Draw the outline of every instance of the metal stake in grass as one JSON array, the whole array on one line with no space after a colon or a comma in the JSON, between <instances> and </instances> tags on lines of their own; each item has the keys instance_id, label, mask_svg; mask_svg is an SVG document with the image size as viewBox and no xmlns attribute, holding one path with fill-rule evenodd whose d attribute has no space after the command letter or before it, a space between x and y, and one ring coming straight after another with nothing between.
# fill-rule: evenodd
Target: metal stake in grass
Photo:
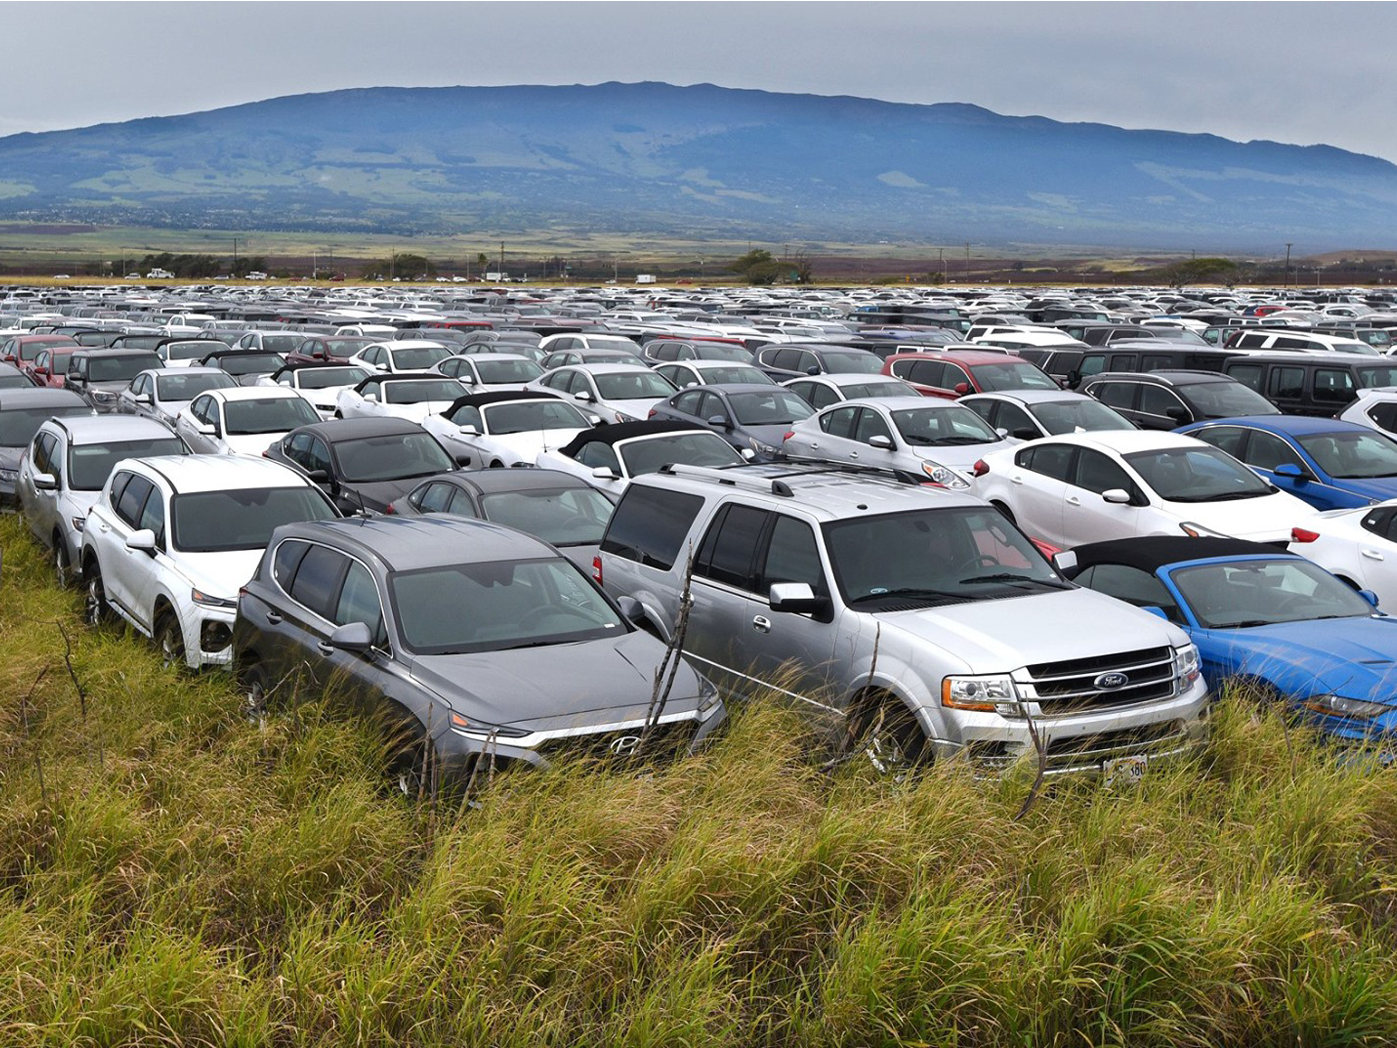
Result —
<instances>
[{"instance_id":1,"label":"metal stake in grass","mask_svg":"<svg viewBox=\"0 0 1397 1048\"><path fill-rule=\"evenodd\" d=\"M693 604L691 585L693 569L693 551L691 546L686 564L674 629L660 664L655 673L651 699L639 741L631 754L632 758L639 757L644 750L647 740L663 714L682 660L683 645L686 637L690 610Z\"/></svg>"}]
</instances>

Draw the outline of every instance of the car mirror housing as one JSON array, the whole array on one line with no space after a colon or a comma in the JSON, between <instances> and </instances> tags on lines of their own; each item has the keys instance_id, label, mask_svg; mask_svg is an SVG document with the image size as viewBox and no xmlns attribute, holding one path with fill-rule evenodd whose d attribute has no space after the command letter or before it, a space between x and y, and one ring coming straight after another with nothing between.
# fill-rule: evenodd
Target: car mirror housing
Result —
<instances>
[{"instance_id":1,"label":"car mirror housing","mask_svg":"<svg viewBox=\"0 0 1397 1048\"><path fill-rule=\"evenodd\" d=\"M1131 494L1124 489L1115 488L1113 489L1108 489L1102 493L1102 498L1105 502L1113 504L1131 504Z\"/></svg>"},{"instance_id":2,"label":"car mirror housing","mask_svg":"<svg viewBox=\"0 0 1397 1048\"><path fill-rule=\"evenodd\" d=\"M327 640L328 645L334 649L354 653L362 653L368 651L373 645L373 638L369 626L362 622L352 622L337 627L330 635Z\"/></svg>"},{"instance_id":3,"label":"car mirror housing","mask_svg":"<svg viewBox=\"0 0 1397 1048\"><path fill-rule=\"evenodd\" d=\"M1358 590L1358 595L1368 602L1375 610L1379 605L1379 598L1375 592L1367 589Z\"/></svg>"},{"instance_id":4,"label":"car mirror housing","mask_svg":"<svg viewBox=\"0 0 1397 1048\"><path fill-rule=\"evenodd\" d=\"M617 605L625 619L634 625L643 625L647 621L643 605L633 597L622 596L617 599Z\"/></svg>"},{"instance_id":5,"label":"car mirror housing","mask_svg":"<svg viewBox=\"0 0 1397 1048\"><path fill-rule=\"evenodd\" d=\"M476 425L467 423L458 427L459 432L464 435L471 436L479 436L479 430Z\"/></svg>"},{"instance_id":6,"label":"car mirror housing","mask_svg":"<svg viewBox=\"0 0 1397 1048\"><path fill-rule=\"evenodd\" d=\"M971 387L968 383L962 382L957 384L953 387L953 391L958 395L965 395L971 392Z\"/></svg>"},{"instance_id":7,"label":"car mirror housing","mask_svg":"<svg viewBox=\"0 0 1397 1048\"><path fill-rule=\"evenodd\" d=\"M575 400L580 402L589 403L593 401L593 395L589 392L584 390L573 394Z\"/></svg>"},{"instance_id":8,"label":"car mirror housing","mask_svg":"<svg viewBox=\"0 0 1397 1048\"><path fill-rule=\"evenodd\" d=\"M743 459L749 462L756 460L756 453L751 447L741 449L739 453Z\"/></svg>"},{"instance_id":9,"label":"car mirror housing","mask_svg":"<svg viewBox=\"0 0 1397 1048\"><path fill-rule=\"evenodd\" d=\"M776 583L771 586L769 592L769 604L772 610L779 612L802 613L819 612L827 606L827 599L816 596L808 583Z\"/></svg>"},{"instance_id":10,"label":"car mirror housing","mask_svg":"<svg viewBox=\"0 0 1397 1048\"><path fill-rule=\"evenodd\" d=\"M878 434L869 438L868 442L870 446L884 450L892 450L894 446L892 439L886 435Z\"/></svg>"},{"instance_id":11,"label":"car mirror housing","mask_svg":"<svg viewBox=\"0 0 1397 1048\"><path fill-rule=\"evenodd\" d=\"M604 466L595 468L591 472L591 476L596 479L607 480L616 479L616 475L611 467Z\"/></svg>"},{"instance_id":12,"label":"car mirror housing","mask_svg":"<svg viewBox=\"0 0 1397 1048\"><path fill-rule=\"evenodd\" d=\"M728 418L722 415L713 415L706 420L709 426L728 429L732 428L732 424Z\"/></svg>"},{"instance_id":13,"label":"car mirror housing","mask_svg":"<svg viewBox=\"0 0 1397 1048\"><path fill-rule=\"evenodd\" d=\"M155 533L149 529L142 529L134 532L127 538L125 545L129 550L146 552L153 554L157 547Z\"/></svg>"},{"instance_id":14,"label":"car mirror housing","mask_svg":"<svg viewBox=\"0 0 1397 1048\"><path fill-rule=\"evenodd\" d=\"M1288 478L1299 481L1306 479L1304 473L1300 467L1293 463L1281 463L1272 471L1275 476Z\"/></svg>"},{"instance_id":15,"label":"car mirror housing","mask_svg":"<svg viewBox=\"0 0 1397 1048\"><path fill-rule=\"evenodd\" d=\"M328 483L330 479L330 474L325 470L319 469L308 471L307 475L310 480L315 483L320 484Z\"/></svg>"},{"instance_id":16,"label":"car mirror housing","mask_svg":"<svg viewBox=\"0 0 1397 1048\"><path fill-rule=\"evenodd\" d=\"M54 475L49 473L37 473L33 475L33 485L36 490L56 490L58 486L57 481Z\"/></svg>"},{"instance_id":17,"label":"car mirror housing","mask_svg":"<svg viewBox=\"0 0 1397 1048\"><path fill-rule=\"evenodd\" d=\"M1145 605L1141 606L1141 610L1165 620L1169 622L1169 617L1163 608L1155 605Z\"/></svg>"}]
</instances>

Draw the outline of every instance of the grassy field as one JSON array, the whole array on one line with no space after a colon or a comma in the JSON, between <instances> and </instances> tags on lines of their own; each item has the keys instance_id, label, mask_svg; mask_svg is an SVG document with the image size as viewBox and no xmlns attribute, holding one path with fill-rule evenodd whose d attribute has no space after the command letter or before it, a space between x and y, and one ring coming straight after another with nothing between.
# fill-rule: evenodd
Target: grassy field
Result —
<instances>
[{"instance_id":1,"label":"grassy field","mask_svg":"<svg viewBox=\"0 0 1397 1048\"><path fill-rule=\"evenodd\" d=\"M0 1011L0 1045L864 1046L869 1045L1376 1045L1397 1041L1397 792L1393 773L1331 756L1282 721L1231 699L1217 708L1213 743L1194 760L1152 769L1138 789L1110 793L1089 782L1054 788L1016 822L1027 782L977 783L960 767L938 766L907 785L879 783L858 766L827 775L803 751L796 724L764 707L746 708L712 751L651 773L583 767L496 779L475 807L459 809L392 797L383 787L375 737L308 695L261 727L245 720L227 677L174 675L140 639L81 626L77 594L58 592L18 520L0 519ZM66 629L81 697L64 663Z\"/></svg>"}]
</instances>

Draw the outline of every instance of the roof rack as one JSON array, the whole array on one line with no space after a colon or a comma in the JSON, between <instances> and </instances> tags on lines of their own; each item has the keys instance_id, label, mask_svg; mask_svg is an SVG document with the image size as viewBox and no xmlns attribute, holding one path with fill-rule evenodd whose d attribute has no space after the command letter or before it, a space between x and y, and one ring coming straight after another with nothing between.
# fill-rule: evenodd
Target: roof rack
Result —
<instances>
[{"instance_id":1,"label":"roof rack","mask_svg":"<svg viewBox=\"0 0 1397 1048\"><path fill-rule=\"evenodd\" d=\"M793 479L834 475L889 480L902 484L923 485L929 483L926 477L904 470L845 464L801 464L785 463L763 464L745 467L705 467L671 463L660 466L659 474L709 480L722 485L765 491L780 497L794 497L795 493L788 482ZM769 470L774 464L784 467L782 472L774 473Z\"/></svg>"}]
</instances>

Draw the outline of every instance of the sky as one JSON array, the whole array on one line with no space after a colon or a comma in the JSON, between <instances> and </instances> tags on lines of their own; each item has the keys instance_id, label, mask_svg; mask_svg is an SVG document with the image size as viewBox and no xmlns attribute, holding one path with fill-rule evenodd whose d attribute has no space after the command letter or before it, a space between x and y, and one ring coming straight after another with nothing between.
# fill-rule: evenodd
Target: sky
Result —
<instances>
[{"instance_id":1,"label":"sky","mask_svg":"<svg viewBox=\"0 0 1397 1048\"><path fill-rule=\"evenodd\" d=\"M406 2L127 2L11 2L2 6L5 47L0 69L0 135L191 112L292 94L371 86L482 86L654 81L862 97L914 103L966 102L1001 113L1311 145L1322 143L1397 161L1397 121L1390 119L1397 3L1278 3L756 2Z\"/></svg>"}]
</instances>

